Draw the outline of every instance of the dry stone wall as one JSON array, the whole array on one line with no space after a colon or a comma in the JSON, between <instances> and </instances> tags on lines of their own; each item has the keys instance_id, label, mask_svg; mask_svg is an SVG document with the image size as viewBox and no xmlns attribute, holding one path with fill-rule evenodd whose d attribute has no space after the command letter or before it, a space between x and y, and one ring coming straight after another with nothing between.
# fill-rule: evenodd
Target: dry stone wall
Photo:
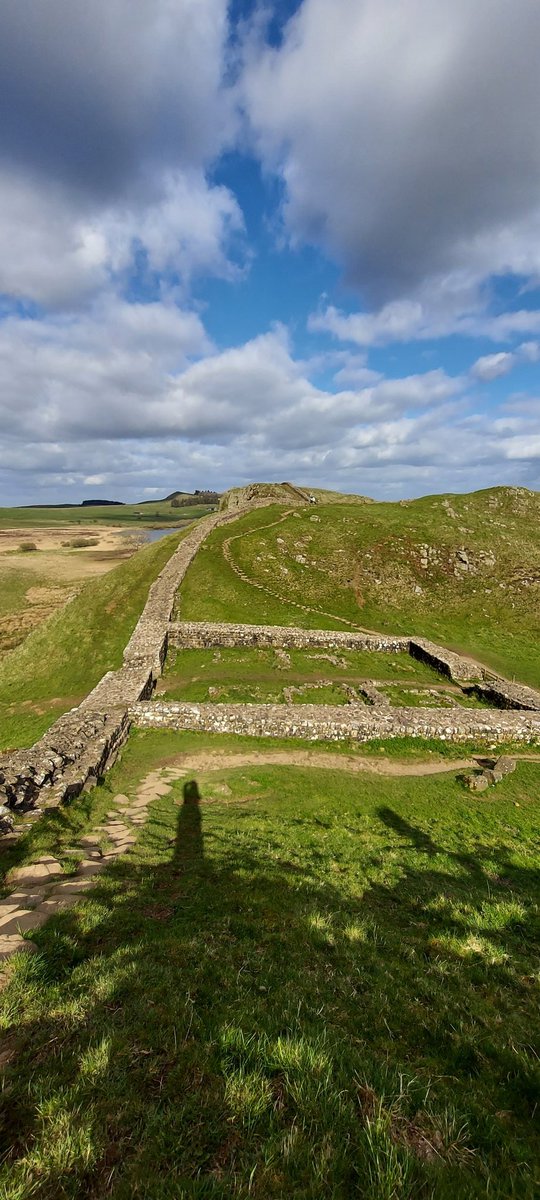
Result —
<instances>
[{"instance_id":1,"label":"dry stone wall","mask_svg":"<svg viewBox=\"0 0 540 1200\"><path fill-rule=\"evenodd\" d=\"M430 665L450 679L458 682L476 680L483 677L483 669L479 664L464 658L426 639L418 638L410 638L409 649L412 656Z\"/></svg>"},{"instance_id":2,"label":"dry stone wall","mask_svg":"<svg viewBox=\"0 0 540 1200\"><path fill-rule=\"evenodd\" d=\"M130 725L126 707L108 712L88 712L81 708L64 715L33 747L15 752L0 758L0 794L2 802L13 810L25 810L34 806L42 794L46 795L47 807L71 798L93 782L112 764L119 749L127 737Z\"/></svg>"},{"instance_id":3,"label":"dry stone wall","mask_svg":"<svg viewBox=\"0 0 540 1200\"><path fill-rule=\"evenodd\" d=\"M479 697L484 699L489 703L504 709L520 709L532 711L540 711L540 693L533 689L504 679L496 676L490 677L488 672L484 673L485 682L476 684L473 690Z\"/></svg>"},{"instance_id":4,"label":"dry stone wall","mask_svg":"<svg viewBox=\"0 0 540 1200\"><path fill-rule=\"evenodd\" d=\"M220 648L250 647L293 649L321 648L331 650L365 650L395 653L400 651L409 652L410 638L326 630L316 630L275 626L266 626L230 623L226 624L202 622L171 623L169 634L169 644L179 648Z\"/></svg>"},{"instance_id":5,"label":"dry stone wall","mask_svg":"<svg viewBox=\"0 0 540 1200\"><path fill-rule=\"evenodd\" d=\"M330 706L307 705L293 706L256 704L242 705L169 703L152 701L131 706L129 715L137 727L248 735L259 737L295 738L329 741L352 740L363 742L377 738L407 737L462 741L478 739L496 743L510 741L538 743L540 739L540 714L511 711L457 709L446 710L432 709L372 707L366 705Z\"/></svg>"}]
</instances>

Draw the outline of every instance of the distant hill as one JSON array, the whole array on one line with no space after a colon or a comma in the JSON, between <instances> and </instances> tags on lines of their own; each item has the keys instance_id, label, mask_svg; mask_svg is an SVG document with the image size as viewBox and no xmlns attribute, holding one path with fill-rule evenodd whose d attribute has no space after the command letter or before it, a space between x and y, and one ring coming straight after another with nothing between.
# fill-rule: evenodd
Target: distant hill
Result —
<instances>
[{"instance_id":1,"label":"distant hill","mask_svg":"<svg viewBox=\"0 0 540 1200\"><path fill-rule=\"evenodd\" d=\"M114 500L98 499L91 499L81 501L81 507L91 507L114 506L123 506L123 502Z\"/></svg>"}]
</instances>

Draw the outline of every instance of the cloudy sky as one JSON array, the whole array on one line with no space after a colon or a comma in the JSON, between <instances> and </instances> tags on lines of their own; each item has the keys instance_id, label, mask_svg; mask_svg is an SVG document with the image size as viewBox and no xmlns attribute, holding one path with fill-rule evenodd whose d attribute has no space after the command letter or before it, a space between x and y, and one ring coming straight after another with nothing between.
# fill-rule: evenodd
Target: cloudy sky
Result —
<instances>
[{"instance_id":1,"label":"cloudy sky","mask_svg":"<svg viewBox=\"0 0 540 1200\"><path fill-rule=\"evenodd\" d=\"M137 501L175 489L222 488L254 479L286 479L389 499L505 483L540 488L540 4L533 0L182 0L0 0L0 504L75 501L94 495Z\"/></svg>"}]
</instances>

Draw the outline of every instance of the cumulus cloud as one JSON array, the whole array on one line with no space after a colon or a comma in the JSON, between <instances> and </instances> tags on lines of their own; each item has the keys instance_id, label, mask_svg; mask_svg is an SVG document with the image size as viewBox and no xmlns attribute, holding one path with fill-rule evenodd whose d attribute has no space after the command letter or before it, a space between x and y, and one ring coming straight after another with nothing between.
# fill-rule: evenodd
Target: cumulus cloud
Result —
<instances>
[{"instance_id":1,"label":"cumulus cloud","mask_svg":"<svg viewBox=\"0 0 540 1200\"><path fill-rule=\"evenodd\" d=\"M430 0L362 0L354 5L348 0L304 0L277 48L251 41L247 47L243 93L256 147L267 165L282 176L286 191L284 218L292 236L320 244L345 265L347 277L372 298L392 299L411 293L424 279L460 270L479 279L494 272L539 273L539 224L540 143L532 113L537 112L539 96L540 9L535 0L455 0L435 4Z\"/></svg>"},{"instance_id":2,"label":"cumulus cloud","mask_svg":"<svg viewBox=\"0 0 540 1200\"><path fill-rule=\"evenodd\" d=\"M521 363L529 364L538 361L540 357L540 345L535 342L527 342L518 346L514 352L502 352L480 357L472 366L470 370L471 376L483 382L489 382L506 375Z\"/></svg>"},{"instance_id":3,"label":"cumulus cloud","mask_svg":"<svg viewBox=\"0 0 540 1200\"><path fill-rule=\"evenodd\" d=\"M540 334L540 311L533 309L523 309L490 315L486 311L487 301L480 289L456 288L447 279L436 287L430 286L421 288L422 300L417 297L391 301L374 311L344 313L331 304L311 314L308 320L308 326L312 332L327 333L341 341L367 347L436 339L454 335L472 338L487 338L495 342L507 342L524 334Z\"/></svg>"},{"instance_id":4,"label":"cumulus cloud","mask_svg":"<svg viewBox=\"0 0 540 1200\"><path fill-rule=\"evenodd\" d=\"M89 488L100 488L126 499L180 487L224 486L254 478L292 477L309 483L390 496L447 486L477 485L496 463L500 479L509 463L526 480L537 461L538 414L516 404L500 428L482 414L471 424L466 379L435 370L398 378L377 378L333 392L317 386L309 376L309 365L294 358L286 331L278 327L237 347L218 352L210 343L197 313L166 303L130 304L109 298L78 314L35 321L11 315L0 328L1 461L0 482L14 501L13 479L19 479L17 499L29 501L47 495L79 498Z\"/></svg>"},{"instance_id":5,"label":"cumulus cloud","mask_svg":"<svg viewBox=\"0 0 540 1200\"><path fill-rule=\"evenodd\" d=\"M63 0L29 0L24 4L3 0L0 51L0 104L4 117L0 129L0 293L49 307L80 305L136 266L151 275L179 278L186 288L195 272L234 277L245 252L239 243L244 218L231 191L209 184L204 170L230 138L234 111L222 79L227 31L227 0L95 0L90 6Z\"/></svg>"},{"instance_id":6,"label":"cumulus cloud","mask_svg":"<svg viewBox=\"0 0 540 1200\"><path fill-rule=\"evenodd\" d=\"M231 110L221 86L224 44L228 33L226 0L92 0L92 4L74 0L26 0L3 0L0 51L0 105L3 115L0 133L0 154L5 161L28 166L81 191L108 198L120 195L144 172L171 162L181 166L200 167L219 150L230 126Z\"/></svg>"}]
</instances>

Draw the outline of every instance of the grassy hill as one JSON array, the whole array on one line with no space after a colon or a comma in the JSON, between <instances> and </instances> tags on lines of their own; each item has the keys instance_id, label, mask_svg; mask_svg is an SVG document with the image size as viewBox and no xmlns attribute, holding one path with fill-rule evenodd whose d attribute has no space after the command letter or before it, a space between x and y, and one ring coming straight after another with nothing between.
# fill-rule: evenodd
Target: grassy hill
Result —
<instances>
[{"instance_id":1,"label":"grassy hill","mask_svg":"<svg viewBox=\"0 0 540 1200\"><path fill-rule=\"evenodd\" d=\"M213 509L211 505L188 505L180 507L173 506L172 501L178 493L174 493L170 499L146 501L137 504L77 506L71 508L39 507L0 508L0 529L27 528L46 526L109 524L141 527L166 526L170 521L173 525L184 520L193 520L205 515Z\"/></svg>"},{"instance_id":2,"label":"grassy hill","mask_svg":"<svg viewBox=\"0 0 540 1200\"><path fill-rule=\"evenodd\" d=\"M524 489L499 487L464 495L442 495L395 503L355 503L343 496L338 503L293 506L285 502L254 511L233 525L215 530L190 568L179 597L179 612L183 619L233 620L327 628L364 628L385 632L425 635L484 661L494 669L534 685L540 684L537 632L540 625L540 494ZM240 579L234 568L250 581Z\"/></svg>"},{"instance_id":3,"label":"grassy hill","mask_svg":"<svg viewBox=\"0 0 540 1200\"><path fill-rule=\"evenodd\" d=\"M78 703L95 685L106 671L121 666L123 650L144 607L150 586L184 535L179 532L147 546L104 576L85 585L77 597L28 636L23 644L4 657L0 681L0 749L29 745L41 735L61 713Z\"/></svg>"}]
</instances>

